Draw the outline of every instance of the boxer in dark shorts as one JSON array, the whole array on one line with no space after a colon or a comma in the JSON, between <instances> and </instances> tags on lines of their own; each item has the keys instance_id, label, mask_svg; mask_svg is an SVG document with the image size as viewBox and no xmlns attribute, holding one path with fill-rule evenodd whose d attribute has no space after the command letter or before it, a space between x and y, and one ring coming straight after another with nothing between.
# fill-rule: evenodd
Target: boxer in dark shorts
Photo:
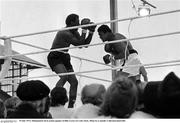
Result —
<instances>
[{"instance_id":1,"label":"boxer in dark shorts","mask_svg":"<svg viewBox=\"0 0 180 123\"><path fill-rule=\"evenodd\" d=\"M50 68L51 66L52 71L54 71L54 69L53 69L56 65L61 63L64 64L64 65L67 70L68 71L73 69L73 68L70 61L71 59L69 54L68 53L64 53L56 51L52 51L54 52L50 52L48 56L48 61Z\"/></svg>"},{"instance_id":2,"label":"boxer in dark shorts","mask_svg":"<svg viewBox=\"0 0 180 123\"><path fill-rule=\"evenodd\" d=\"M66 30L62 31L58 31L53 42L51 49L63 48L70 47L70 45L78 46L81 45L85 45L90 43L94 32L96 27L97 26L88 26L90 27L82 28L82 34L80 35L78 31L78 27L77 29ZM68 48L67 50L59 51L51 51L47 57L49 65L53 71L57 74L70 72L74 72L73 68L70 61L71 59L69 54L68 53ZM78 82L76 76L73 74L69 75L61 75L59 80L56 85L58 87L63 87L66 82L68 81L70 85L69 99L69 103L68 107L71 108L73 107L76 99L77 94L77 90ZM68 15L65 22L66 22L66 27L79 26L79 16L75 14L72 14ZM91 24L90 19L86 18L81 20L81 25L86 24ZM89 33L87 37L86 36L86 32L89 31Z\"/></svg>"}]
</instances>

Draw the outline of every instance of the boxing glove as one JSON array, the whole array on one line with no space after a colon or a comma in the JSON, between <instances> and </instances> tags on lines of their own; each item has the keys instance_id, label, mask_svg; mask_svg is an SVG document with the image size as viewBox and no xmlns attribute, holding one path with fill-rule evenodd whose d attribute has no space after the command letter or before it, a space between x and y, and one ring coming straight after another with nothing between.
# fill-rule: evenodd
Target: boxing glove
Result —
<instances>
[{"instance_id":1,"label":"boxing glove","mask_svg":"<svg viewBox=\"0 0 180 123\"><path fill-rule=\"evenodd\" d=\"M112 48L111 44L105 44L104 49L106 52L111 53L112 49Z\"/></svg>"},{"instance_id":2,"label":"boxing glove","mask_svg":"<svg viewBox=\"0 0 180 123\"><path fill-rule=\"evenodd\" d=\"M94 32L97 25L95 25L87 27L88 30L92 32ZM91 22L88 24L93 24L93 22Z\"/></svg>"},{"instance_id":3,"label":"boxing glove","mask_svg":"<svg viewBox=\"0 0 180 123\"><path fill-rule=\"evenodd\" d=\"M89 18L85 18L81 20L81 25L91 24L90 23L90 19ZM88 29L88 27L82 27L82 29Z\"/></svg>"},{"instance_id":4,"label":"boxing glove","mask_svg":"<svg viewBox=\"0 0 180 123\"><path fill-rule=\"evenodd\" d=\"M110 55L108 54L107 53L104 57L103 55L103 59L105 64L109 64L110 62Z\"/></svg>"}]
</instances>

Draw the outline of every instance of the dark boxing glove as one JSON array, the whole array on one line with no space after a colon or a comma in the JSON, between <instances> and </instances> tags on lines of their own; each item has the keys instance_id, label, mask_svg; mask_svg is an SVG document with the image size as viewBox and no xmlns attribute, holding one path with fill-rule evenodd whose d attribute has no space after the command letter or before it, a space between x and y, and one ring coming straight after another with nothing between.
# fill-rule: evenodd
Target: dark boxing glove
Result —
<instances>
[{"instance_id":1,"label":"dark boxing glove","mask_svg":"<svg viewBox=\"0 0 180 123\"><path fill-rule=\"evenodd\" d=\"M104 49L106 52L111 53L112 49L112 48L111 44L105 44Z\"/></svg>"},{"instance_id":2,"label":"dark boxing glove","mask_svg":"<svg viewBox=\"0 0 180 123\"><path fill-rule=\"evenodd\" d=\"M81 25L91 24L90 23L90 19L89 18L85 18L81 20ZM82 29L88 29L88 27L82 27Z\"/></svg>"},{"instance_id":3,"label":"dark boxing glove","mask_svg":"<svg viewBox=\"0 0 180 123\"><path fill-rule=\"evenodd\" d=\"M109 64L110 62L110 55L108 54L107 53L104 57L103 55L103 59L105 64Z\"/></svg>"},{"instance_id":4,"label":"dark boxing glove","mask_svg":"<svg viewBox=\"0 0 180 123\"><path fill-rule=\"evenodd\" d=\"M105 44L104 50L108 53L117 54L119 54L114 48L113 44Z\"/></svg>"},{"instance_id":5,"label":"dark boxing glove","mask_svg":"<svg viewBox=\"0 0 180 123\"><path fill-rule=\"evenodd\" d=\"M95 25L87 27L88 30L92 32L94 32L97 25ZM91 22L88 24L93 24L93 22Z\"/></svg>"}]
</instances>

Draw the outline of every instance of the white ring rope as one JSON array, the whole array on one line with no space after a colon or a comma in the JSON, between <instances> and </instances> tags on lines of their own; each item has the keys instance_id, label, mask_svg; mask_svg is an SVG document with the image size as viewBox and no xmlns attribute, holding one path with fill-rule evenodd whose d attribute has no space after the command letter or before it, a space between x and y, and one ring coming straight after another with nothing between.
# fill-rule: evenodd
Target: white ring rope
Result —
<instances>
[{"instance_id":1,"label":"white ring rope","mask_svg":"<svg viewBox=\"0 0 180 123\"><path fill-rule=\"evenodd\" d=\"M108 65L100 62L88 59L82 58L83 57L79 57L72 55L70 55L71 57L81 60L87 61L98 64L112 67L112 65ZM15 40L10 39L11 41L17 43L29 46L35 48L43 50L50 50L48 49L37 46L26 43L25 43ZM60 51L60 52L67 53L67 52Z\"/></svg>"},{"instance_id":2,"label":"white ring rope","mask_svg":"<svg viewBox=\"0 0 180 123\"><path fill-rule=\"evenodd\" d=\"M161 34L147 36L132 38L128 39L116 40L109 42L106 41L106 42L92 44L84 45L70 47L60 48L48 50L33 52L21 54L9 55L4 56L0 56L0 60L1 59L9 57L12 57L24 55L32 55L37 54L44 53L52 51L60 51L69 49L73 49L81 47L87 47L100 45L107 44L122 42L126 41L137 40L152 38L157 37L167 36L171 35L180 34L180 31L176 31L176 32L165 33Z\"/></svg>"},{"instance_id":3,"label":"white ring rope","mask_svg":"<svg viewBox=\"0 0 180 123\"><path fill-rule=\"evenodd\" d=\"M44 65L44 67L40 65L31 63L28 62L28 63L25 61L20 61L21 63L31 65L37 67L46 69L50 70L50 67L45 67ZM13 61L19 62L19 60L13 59Z\"/></svg>"},{"instance_id":4,"label":"white ring rope","mask_svg":"<svg viewBox=\"0 0 180 123\"><path fill-rule=\"evenodd\" d=\"M0 39L11 38L23 37L28 36L41 34L50 33L54 32L67 30L79 28L91 26L105 24L109 23L118 22L118 21L120 22L129 20L143 18L147 17L147 16L134 16L136 17L132 17L121 19L117 19L109 21L102 22L91 24L76 26L66 28L51 30L39 32L26 34L11 36L7 37L1 36ZM148 18L149 17L161 15L174 13L179 12L180 12L180 9L175 10L162 12L157 13L148 15Z\"/></svg>"},{"instance_id":5,"label":"white ring rope","mask_svg":"<svg viewBox=\"0 0 180 123\"><path fill-rule=\"evenodd\" d=\"M146 69L153 68L165 67L178 66L180 65L180 63L175 63L177 64L169 64L161 65L149 66L145 67Z\"/></svg>"},{"instance_id":6,"label":"white ring rope","mask_svg":"<svg viewBox=\"0 0 180 123\"><path fill-rule=\"evenodd\" d=\"M148 66L146 67L156 65L169 64L173 63L180 62L180 58L179 60L173 60L169 61L159 62L148 64L144 64L144 66Z\"/></svg>"},{"instance_id":7,"label":"white ring rope","mask_svg":"<svg viewBox=\"0 0 180 123\"><path fill-rule=\"evenodd\" d=\"M48 49L44 48L30 44L22 42L15 40L10 39L11 41L16 43L28 46L39 49L43 50L47 50Z\"/></svg>"},{"instance_id":8,"label":"white ring rope","mask_svg":"<svg viewBox=\"0 0 180 123\"><path fill-rule=\"evenodd\" d=\"M21 80L26 79L24 80L31 79L45 78L50 77L60 76L71 75L75 73L75 72L70 72L71 73L67 73L55 74L45 75L41 76L29 77L23 77L19 78L21 77L14 78L0 79L0 81L8 81L17 80ZM95 77L84 75L79 74L81 72L77 72L76 71L77 74L75 75L88 78L102 81L107 82L113 82L111 80L107 80Z\"/></svg>"},{"instance_id":9,"label":"white ring rope","mask_svg":"<svg viewBox=\"0 0 180 123\"><path fill-rule=\"evenodd\" d=\"M150 69L148 68L162 67L171 66L175 66L180 65L180 63L165 65L164 64L166 63L170 63L170 61L166 62L161 62L148 64L134 65L122 66L124 67L120 66L111 68L103 69L99 69L86 71L76 72L63 73L57 74L53 74L40 76L30 77L14 78L0 79L0 81L10 81L15 80L30 79L43 78L56 76L60 76L71 75L75 74L75 75L89 78L98 80L111 82L113 81L101 79L99 78L93 77L82 75L83 73L87 73L98 72L110 70L114 70L126 68L133 67L141 66L145 66L145 68ZM174 60L174 62L180 62L180 60ZM159 64L163 64L163 65L161 65Z\"/></svg>"}]
</instances>

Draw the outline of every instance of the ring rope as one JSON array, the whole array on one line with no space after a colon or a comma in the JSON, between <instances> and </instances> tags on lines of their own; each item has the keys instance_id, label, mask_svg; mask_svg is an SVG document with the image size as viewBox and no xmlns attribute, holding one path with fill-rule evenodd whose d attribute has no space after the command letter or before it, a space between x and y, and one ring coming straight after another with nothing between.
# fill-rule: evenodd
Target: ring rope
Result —
<instances>
[{"instance_id":1,"label":"ring rope","mask_svg":"<svg viewBox=\"0 0 180 123\"><path fill-rule=\"evenodd\" d=\"M91 26L97 25L110 23L117 22L130 20L135 19L143 18L148 17L146 16L134 16L136 17L132 17L121 19L116 19L114 20L101 22L97 23L84 25L76 26L65 28L52 30L44 31L33 33L18 35L6 37L2 36L1 35L0 39L4 39L3 40L7 38L13 38L22 37L34 35L49 33L54 32L67 30L79 28ZM180 12L180 9L175 10L162 12L157 13L148 15L149 18L150 17L156 16L160 15L169 14L177 12Z\"/></svg>"},{"instance_id":2,"label":"ring rope","mask_svg":"<svg viewBox=\"0 0 180 123\"><path fill-rule=\"evenodd\" d=\"M148 69L151 68L160 67L171 66L175 66L180 65L180 63L178 64L177 62L176 64L164 65L165 62L158 62L158 63L146 64L142 65L144 64L138 65L133 65L123 66L119 66L111 68L103 69L99 69L86 71L76 72L63 73L57 74L53 74L40 76L30 77L15 78L1 79L0 80L1 81L10 81L15 79L16 80L28 79L43 78L56 76L60 76L71 75L76 74L77 76L81 76L94 79L99 80L105 81L109 81L111 80L106 80L94 77L93 77L82 75L83 73L87 73L98 72L110 70L114 70L126 68L133 67L142 66L146 66L144 67ZM155 64L156 64L158 65L156 67ZM150 66L150 65L154 65L154 66ZM164 64L162 65L159 64Z\"/></svg>"},{"instance_id":3,"label":"ring rope","mask_svg":"<svg viewBox=\"0 0 180 123\"><path fill-rule=\"evenodd\" d=\"M11 41L16 43L21 44L35 48L43 50L47 50L48 49L37 46L26 43L15 40L10 39Z\"/></svg>"},{"instance_id":4,"label":"ring rope","mask_svg":"<svg viewBox=\"0 0 180 123\"><path fill-rule=\"evenodd\" d=\"M176 63L180 62L180 60L172 60L170 61L159 62L155 63L145 64L144 65L147 69L150 68L154 67L155 66L159 66L157 65L163 66L163 64L170 64L177 65L174 63ZM42 66L29 63L27 64L33 65L38 67L42 67ZM49 69L50 71L50 67L44 67L42 68ZM23 63L27 63L22 61L21 61ZM13 61L17 61L19 60L15 60Z\"/></svg>"},{"instance_id":5,"label":"ring rope","mask_svg":"<svg viewBox=\"0 0 180 123\"><path fill-rule=\"evenodd\" d=\"M35 64L29 63L22 61L20 62L22 63L32 65L38 67L50 70L52 69L49 67L42 67L41 65L37 65ZM14 59L13 58L14 61L19 62L18 60ZM112 67L114 67L113 65Z\"/></svg>"},{"instance_id":6,"label":"ring rope","mask_svg":"<svg viewBox=\"0 0 180 123\"><path fill-rule=\"evenodd\" d=\"M69 75L71 75L76 72L70 72L72 73L68 73L54 74L40 76L30 77L20 77L14 78L0 79L0 81L8 81L17 80L21 80L26 79L24 80L31 79L44 78L58 76L64 76L68 74ZM107 80L95 77L84 75L78 74L78 71L76 75L79 76L88 78L92 79L99 80L106 82L113 82L111 80Z\"/></svg>"},{"instance_id":7,"label":"ring rope","mask_svg":"<svg viewBox=\"0 0 180 123\"><path fill-rule=\"evenodd\" d=\"M9 57L12 57L24 55L30 55L44 53L52 51L60 51L69 49L73 49L81 47L87 47L100 45L109 44L121 42L135 40L147 39L150 38L159 37L171 35L180 34L180 31L176 31L176 32L165 33L161 34L146 36L139 37L127 39L116 40L109 42L108 41L100 43L91 44L76 46L70 47L60 48L48 50L33 52L21 54L9 55L4 56L0 56L0 60L1 59Z\"/></svg>"},{"instance_id":8,"label":"ring rope","mask_svg":"<svg viewBox=\"0 0 180 123\"><path fill-rule=\"evenodd\" d=\"M69 55L72 57L80 60L88 61L93 63L97 63L98 64L112 67L112 65L108 65L100 62L88 59L82 58L83 57L78 57L73 55ZM43 50L48 50L48 49L37 46L26 43L25 43L15 40L10 39L11 41L17 43L29 46L35 48ZM67 52L60 51L60 52L67 53Z\"/></svg>"},{"instance_id":9,"label":"ring rope","mask_svg":"<svg viewBox=\"0 0 180 123\"><path fill-rule=\"evenodd\" d=\"M46 69L51 70L51 68L49 67L44 66L44 67L40 65L31 63L27 63L26 61L20 61L21 63L30 65L35 66L37 67ZM19 60L13 59L13 61L19 62Z\"/></svg>"},{"instance_id":10,"label":"ring rope","mask_svg":"<svg viewBox=\"0 0 180 123\"><path fill-rule=\"evenodd\" d=\"M179 62L180 62L180 58L179 60L174 60L161 62L153 63L149 64L145 64L143 65L147 67L150 66L156 65L169 64Z\"/></svg>"},{"instance_id":11,"label":"ring rope","mask_svg":"<svg viewBox=\"0 0 180 123\"><path fill-rule=\"evenodd\" d=\"M71 55L69 55L75 58L87 61L94 63L96 63L101 65L110 66L108 67L113 67L113 65L110 65L99 62L94 60L86 59L84 58Z\"/></svg>"},{"instance_id":12,"label":"ring rope","mask_svg":"<svg viewBox=\"0 0 180 123\"><path fill-rule=\"evenodd\" d=\"M177 64L171 64L161 65L149 66L145 67L146 69L153 68L166 67L175 66L179 66L180 64L180 63L175 63Z\"/></svg>"}]
</instances>

